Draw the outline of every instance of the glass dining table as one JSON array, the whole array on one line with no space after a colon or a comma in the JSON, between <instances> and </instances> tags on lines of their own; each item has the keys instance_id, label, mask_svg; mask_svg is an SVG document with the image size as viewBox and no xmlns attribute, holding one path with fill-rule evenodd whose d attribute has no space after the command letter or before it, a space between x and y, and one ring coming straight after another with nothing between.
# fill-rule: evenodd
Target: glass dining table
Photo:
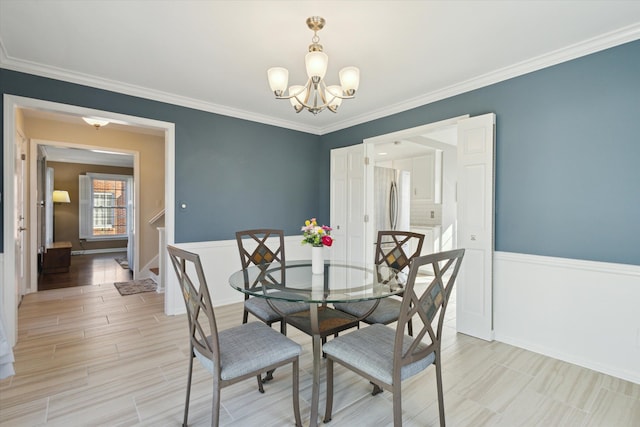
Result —
<instances>
[{"instance_id":1,"label":"glass dining table","mask_svg":"<svg viewBox=\"0 0 640 427\"><path fill-rule=\"evenodd\" d=\"M405 278L402 273L385 265L376 266L372 269L359 265L348 265L343 262L325 261L323 274L312 274L311 260L304 260L253 266L237 271L230 276L229 283L235 289L252 297L264 298L275 311L281 314L287 323L307 333L312 339L313 375L310 422L310 426L318 426L318 417L320 368L322 356L322 340L328 336L351 327L357 326L359 321L368 316L375 308L377 300L403 293ZM332 308L330 303L373 301L372 309L362 317L358 318ZM285 316L277 304L301 303L301 312Z\"/></svg>"}]
</instances>

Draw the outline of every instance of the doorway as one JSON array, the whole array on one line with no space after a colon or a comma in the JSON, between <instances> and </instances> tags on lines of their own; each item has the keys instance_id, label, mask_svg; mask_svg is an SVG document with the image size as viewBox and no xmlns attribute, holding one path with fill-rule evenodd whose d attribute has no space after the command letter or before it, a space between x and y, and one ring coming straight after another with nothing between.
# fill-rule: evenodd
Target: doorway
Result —
<instances>
[{"instance_id":1,"label":"doorway","mask_svg":"<svg viewBox=\"0 0 640 427\"><path fill-rule=\"evenodd\" d=\"M355 192L358 196L364 192L364 221L353 225L355 234L361 234L364 227L364 244L351 250L361 250L369 267L374 259L375 223L370 217L374 209L374 165L375 149L378 144L415 138L436 131L441 131L455 126L457 138L457 156L455 186L453 192L455 203L455 241L455 247L465 249L465 259L456 282L456 324L458 332L491 341L493 337L493 296L494 180L495 113L488 113L477 117L464 116L363 140L365 144L346 147L350 150L364 152L365 177L362 189ZM332 191L331 202L332 213L341 211L333 206L340 200L333 195L341 193ZM349 208L345 206L337 217L344 218L349 217ZM343 233L348 236L352 233L349 226ZM332 189L335 172L332 167ZM348 225L343 220L339 223ZM334 154L332 150L332 166Z\"/></svg>"},{"instance_id":2,"label":"doorway","mask_svg":"<svg viewBox=\"0 0 640 427\"><path fill-rule=\"evenodd\" d=\"M4 112L3 116L4 140L4 177L14 177L16 173L14 159L16 150L13 141L17 127L17 113L19 109L32 109L70 115L78 117L87 116L101 117L118 123L152 129L160 129L164 134L165 170L165 183L164 188L166 241L170 244L174 242L175 153L175 125L171 123L106 111L97 110L71 105L5 94L3 98ZM26 287L20 288L15 280L15 269L17 254L14 247L14 231L17 218L14 207L15 190L13 185L14 179L4 179L3 198L5 202L3 207L4 221L4 245L1 298L0 304L4 317L8 341L15 346L17 335L17 309L23 294L37 291L31 279ZM165 312L173 313L168 309L172 299L165 299ZM137 198L140 192L139 187L136 191ZM29 243L29 253L32 247ZM135 250L139 250L137 244Z\"/></svg>"},{"instance_id":3,"label":"doorway","mask_svg":"<svg viewBox=\"0 0 640 427\"><path fill-rule=\"evenodd\" d=\"M364 140L365 157L369 159L369 167L366 167L365 188L366 212L371 213L375 211L374 178L374 166L379 165L387 167L394 164L406 164L405 160L417 157L437 151L442 152L442 159L440 163L440 170L434 169L433 175L439 175L441 191L439 195L434 194L431 200L424 199L414 205L410 225L422 232L432 232L431 244L424 247L424 251L446 250L456 248L457 224L456 193L457 171L457 121L469 117L466 115L371 138ZM375 239L375 221L369 221L365 223L366 259L374 259L373 251ZM416 207L421 209L416 215ZM400 169L411 168L409 165Z\"/></svg>"},{"instance_id":4,"label":"doorway","mask_svg":"<svg viewBox=\"0 0 640 427\"><path fill-rule=\"evenodd\" d=\"M399 188L403 189L397 202L399 206L396 216L396 228L423 234L425 238L421 253L422 255L456 248L456 206L455 193L457 178L457 126L453 125L415 136L389 142L377 142L373 148L374 155L370 158L374 168L374 210L370 219L376 225L376 229L390 229L390 214L388 213L387 200L377 200L387 198L385 189L381 190L375 180L383 171L394 170L396 174L409 175L409 179L404 179Z\"/></svg>"},{"instance_id":5,"label":"doorway","mask_svg":"<svg viewBox=\"0 0 640 427\"><path fill-rule=\"evenodd\" d=\"M126 274L116 274L120 278L136 273L138 263L133 252L135 237L134 230L140 230L133 182L139 179L141 166L136 148L136 135L134 127L124 127L116 133L108 130L98 130L110 140L120 138L124 135L130 135L132 151L126 151L100 145L83 146L73 143L35 139L31 139L31 173L30 206L35 207L32 211L31 222L32 235L31 268L32 277L37 279L37 289L32 282L31 287L39 291L58 287L70 287L77 278L78 286L93 284L90 280L83 280L82 274L70 274L76 271L75 263L84 264L80 271L85 272L89 266L95 265L97 271L92 275L97 283L108 283L98 278L114 276L113 272L105 276L104 272L110 266L102 260L98 262L86 262L92 254L110 254L116 273L125 273L117 270L116 258L126 260ZM23 110L25 122L32 126L50 129L46 126L59 126L64 129L63 136L85 131L84 123L73 123L73 117L48 114L44 116L32 110ZM72 263L52 274L50 269L40 268L42 261L50 254L43 249L63 243L71 245ZM62 203L50 200L53 189L64 192L67 197ZM106 179L98 181L100 198L93 202L93 176ZM95 138L93 129L83 134L82 140ZM104 206L96 208L96 218L92 209L93 204ZM120 190L114 188L115 184L124 184ZM67 120L72 123L65 127L62 122ZM40 178L43 174L47 177L46 181ZM89 141L99 143L101 139Z\"/></svg>"}]
</instances>

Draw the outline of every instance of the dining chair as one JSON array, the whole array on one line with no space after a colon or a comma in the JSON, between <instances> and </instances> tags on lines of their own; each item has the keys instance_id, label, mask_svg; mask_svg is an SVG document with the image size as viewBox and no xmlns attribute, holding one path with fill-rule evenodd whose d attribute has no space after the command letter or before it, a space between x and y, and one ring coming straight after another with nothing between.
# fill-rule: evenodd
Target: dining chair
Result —
<instances>
[{"instance_id":1,"label":"dining chair","mask_svg":"<svg viewBox=\"0 0 640 427\"><path fill-rule=\"evenodd\" d=\"M397 276L402 275L406 277L408 268L412 260L420 254L425 236L415 232L390 230L378 232L374 262L376 266L385 265L398 271ZM346 303L335 303L333 307L337 309L362 319L365 323L372 324L380 323L386 325L397 321L400 312L401 300L391 297L373 301L365 301ZM412 323L409 322L408 329L409 335L413 335ZM402 278L401 282L407 279Z\"/></svg>"},{"instance_id":2,"label":"dining chair","mask_svg":"<svg viewBox=\"0 0 640 427\"><path fill-rule=\"evenodd\" d=\"M326 379L327 383L325 423L330 421L332 416L334 362L341 364L372 382L393 393L393 409L394 427L402 426L401 393L401 382L415 375L427 368L430 364L435 364L440 425L445 427L445 421L442 376L441 342L446 309L464 254L464 248L451 251L436 253L415 258L411 264L397 324L395 328L387 325L375 324L340 336L323 345L323 350L326 355ZM419 268L427 264L431 265L435 274L429 284L417 291L416 282ZM406 334L407 324L414 317L416 326L422 324L417 334L413 337Z\"/></svg>"},{"instance_id":3,"label":"dining chair","mask_svg":"<svg viewBox=\"0 0 640 427\"><path fill-rule=\"evenodd\" d=\"M272 284L285 283L285 269L277 266L284 266L285 259L284 230L263 228L259 229L244 230L236 232L236 240L239 251L242 269L244 270L253 265L259 268L264 268L264 272L253 281L245 280L245 288L264 288L264 281ZM245 293L243 316L243 324L247 322L249 313L270 326L274 323L280 322L280 332L286 336L286 322L282 317L291 314L309 309L308 304L303 303L252 297ZM262 383L267 382L273 379L273 371L268 371L264 377L258 380L258 389L263 392Z\"/></svg>"},{"instance_id":4,"label":"dining chair","mask_svg":"<svg viewBox=\"0 0 640 427\"><path fill-rule=\"evenodd\" d=\"M245 269L252 265L259 267L265 267L265 274L260 276L253 283L245 282L245 288L259 287L263 281L269 281L273 283L285 283L285 268L280 269L276 266L285 264L285 255L284 234L283 230L271 229L255 229L235 232L241 261L241 268ZM308 309L308 304L283 301L274 301L263 298L254 298L245 293L243 323L247 323L249 313L270 326L276 322L280 322L280 332L286 336L286 323L283 319L282 314L286 315Z\"/></svg>"},{"instance_id":5,"label":"dining chair","mask_svg":"<svg viewBox=\"0 0 640 427\"><path fill-rule=\"evenodd\" d=\"M190 395L193 370L193 359L197 358L205 369L213 375L212 426L218 426L219 420L221 389L227 386L251 377L259 377L263 373L291 363L293 371L292 388L294 414L296 426L302 426L299 408L299 356L301 352L301 346L261 322L250 322L218 332L213 306L199 255L170 245L167 249L179 283L186 306L190 339L190 359L183 426L187 426Z\"/></svg>"}]
</instances>

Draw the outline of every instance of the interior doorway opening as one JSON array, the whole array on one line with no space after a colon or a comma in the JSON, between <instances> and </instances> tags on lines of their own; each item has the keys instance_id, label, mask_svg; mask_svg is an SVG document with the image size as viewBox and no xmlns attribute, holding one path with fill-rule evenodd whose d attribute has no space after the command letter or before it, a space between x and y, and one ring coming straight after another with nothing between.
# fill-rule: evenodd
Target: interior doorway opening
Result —
<instances>
[{"instance_id":1,"label":"interior doorway opening","mask_svg":"<svg viewBox=\"0 0 640 427\"><path fill-rule=\"evenodd\" d=\"M374 178L376 166L411 171L411 195L409 228L426 236L422 254L457 248L457 210L456 203L457 167L457 122L469 116L466 115L375 137L364 140L365 158L370 159L365 168L365 201L368 220L365 224L365 259L373 259L373 250L376 237L375 218L376 207ZM427 193L421 192L421 182L415 180L424 180L428 188Z\"/></svg>"},{"instance_id":2,"label":"interior doorway opening","mask_svg":"<svg viewBox=\"0 0 640 427\"><path fill-rule=\"evenodd\" d=\"M14 177L17 172L14 162L16 151L14 140L18 128L17 117L19 109L29 109L79 117L101 117L117 123L145 128L161 130L164 134L165 178L164 192L165 210L165 233L167 244L174 243L175 155L175 125L172 123L106 111L5 94L3 98L4 160L3 165L5 178L3 187L3 213L4 247L0 306L3 313L8 341L12 346L16 344L18 323L17 309L23 295L36 291L37 287L32 287L33 279L24 280L25 285L18 284L15 279L16 267L19 256L14 246L14 233L18 219L15 208L17 191L14 187ZM169 312L170 302L165 297L165 312ZM32 237L28 236L30 242L28 251L32 252ZM32 266L27 264L27 270L32 272ZM141 191L137 187L136 192L138 198ZM31 261L31 256L24 256Z\"/></svg>"},{"instance_id":3,"label":"interior doorway opening","mask_svg":"<svg viewBox=\"0 0 640 427\"><path fill-rule=\"evenodd\" d=\"M41 268L46 248L57 242L69 242L72 246L71 255L82 255L126 252L124 256L134 278L139 273L135 230L140 230L139 215L135 214L139 207L136 202L134 183L138 181L141 174L139 152L98 145L84 145L60 141L32 139L30 153L30 187L29 191L31 212L30 219L31 238L30 287L32 291L52 288L61 278L49 277L46 270ZM117 204L126 207L126 215L118 215L118 222L126 225L118 231L123 235L112 238L108 236L93 238L90 215L91 205L117 206L112 200L103 203L99 200L93 201L90 188L83 188L83 178L88 178L96 173L126 181L126 188ZM52 188L65 191L67 197L66 204L50 200ZM58 122L70 119L63 115L45 115L48 120ZM24 115L36 120L43 118L41 113L25 110ZM105 187L99 195L105 196L115 196L115 192ZM108 224L115 224L116 217L107 214ZM70 285L67 280L61 280L65 287ZM116 228L106 228L105 235ZM93 224L102 226L106 224Z\"/></svg>"}]
</instances>

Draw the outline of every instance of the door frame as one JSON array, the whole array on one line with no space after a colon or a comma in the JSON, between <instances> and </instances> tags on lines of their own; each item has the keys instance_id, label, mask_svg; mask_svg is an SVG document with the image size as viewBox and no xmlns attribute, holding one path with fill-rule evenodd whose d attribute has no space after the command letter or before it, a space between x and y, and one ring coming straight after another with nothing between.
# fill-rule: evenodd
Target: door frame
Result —
<instances>
[{"instance_id":1,"label":"door frame","mask_svg":"<svg viewBox=\"0 0 640 427\"><path fill-rule=\"evenodd\" d=\"M17 339L17 310L20 296L15 286L15 253L12 230L15 223L15 217L13 203L14 194L13 181L16 171L13 163L15 154L14 139L16 128L16 112L19 108L43 110L63 114L69 114L79 116L97 116L130 124L134 126L158 128L164 130L165 170L165 227L167 243L172 245L174 241L175 207L175 128L174 123L72 105L13 95L3 94L3 126L4 156L3 211L4 249L2 267L2 283L0 291L0 308L2 309L8 341L13 347ZM171 301L165 298L165 312L169 311ZM33 292L38 291L30 286L28 291ZM35 230L26 230L30 234ZM30 200L30 195L26 199Z\"/></svg>"},{"instance_id":2,"label":"door frame","mask_svg":"<svg viewBox=\"0 0 640 427\"><path fill-rule=\"evenodd\" d=\"M457 330L470 335L490 341L494 340L493 325L493 308L492 303L493 271L492 262L494 250L493 246L495 213L493 209L495 193L494 183L495 169L495 113L486 114L472 117L466 115L370 138L364 140L365 162L365 185L366 213L373 213L373 178L374 162L368 160L374 158L374 148L377 143L406 139L428 133L449 126L456 126L458 130L457 150L458 154L457 189L468 186L461 168L461 148L467 148L473 152L483 152L490 153L488 163L474 163L474 166L482 165L491 167L489 174L481 183L484 191L473 194L486 194L484 198L478 199L487 209L482 218L487 218L491 226L487 226L486 221L481 222L484 228L474 227L475 233L486 232L483 234L471 235L471 240L478 240L478 245L474 245L463 239L459 228L457 232L456 247L468 247L481 254L475 257L475 264L482 276L482 280L474 280L474 285L480 285L463 291L460 286L456 286L457 303L457 313L461 313L463 297L468 297L472 309L462 312L474 314L474 308L481 314L471 320L481 325L476 327L469 327L469 316L463 317L466 322L461 331L460 324L457 323ZM365 255L368 262L373 259L374 226L372 221L366 221L365 226ZM457 194L458 208L456 214L457 222L466 226L464 213L460 210L460 205L464 206L475 199L467 195L468 191L459 190ZM474 132L472 141L466 138L460 139L462 129L474 131L482 130L483 139L477 137L478 133ZM489 117L492 122L490 132L485 131ZM487 241L489 245L489 255L485 249ZM473 122L477 127L466 129ZM463 280L463 273L458 277L458 281ZM491 141L485 139L490 133ZM491 147L485 145L490 141Z\"/></svg>"},{"instance_id":3,"label":"door frame","mask_svg":"<svg viewBox=\"0 0 640 427\"><path fill-rule=\"evenodd\" d=\"M112 152L118 152L133 156L134 202L134 229L138 230L140 226L140 217L138 208L140 201L140 153L137 151L120 149L112 147L104 147L93 145L79 144L59 141L40 139L30 139L30 148L29 152L36 155L29 155L29 166L28 168L30 180L29 190L27 194L30 209L29 216L29 228L36 231L37 225L37 206L38 202L37 193L37 168L38 146L47 146L88 150L95 149L103 149ZM31 277L29 284L29 289L33 292L37 291L37 246L37 232L29 233L29 247L31 248L29 256L29 269ZM139 233L134 236L134 259L139 260ZM133 279L138 279L135 269L133 271L134 275Z\"/></svg>"}]
</instances>

